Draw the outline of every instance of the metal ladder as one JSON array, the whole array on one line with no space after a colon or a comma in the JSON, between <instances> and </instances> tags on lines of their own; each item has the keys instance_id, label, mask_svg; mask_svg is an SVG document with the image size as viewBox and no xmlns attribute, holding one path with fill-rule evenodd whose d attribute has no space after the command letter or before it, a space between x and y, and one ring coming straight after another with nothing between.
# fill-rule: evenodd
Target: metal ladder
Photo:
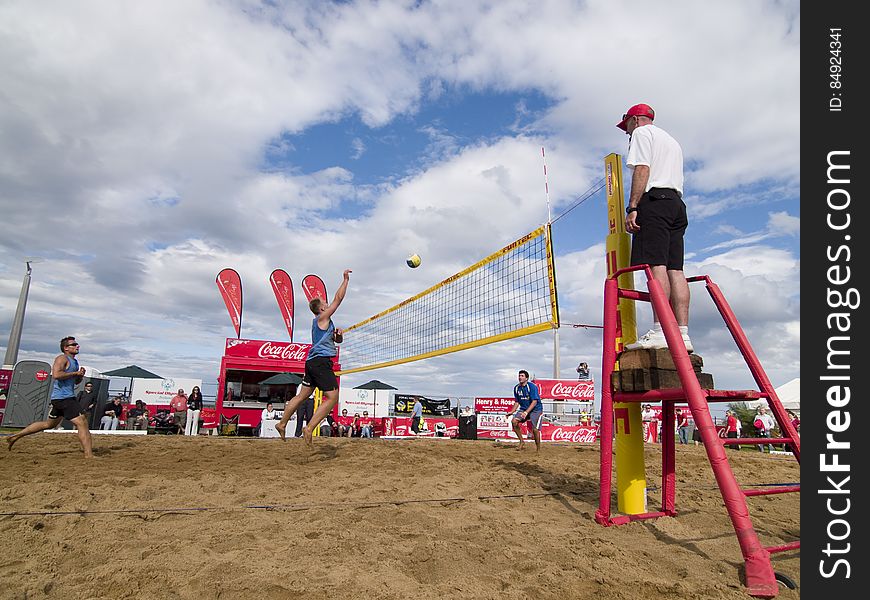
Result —
<instances>
[{"instance_id":1,"label":"metal ladder","mask_svg":"<svg viewBox=\"0 0 870 600\"><path fill-rule=\"evenodd\" d=\"M605 283L602 376L600 493L596 521L605 526L619 525L634 521L675 515L675 463L674 408L677 403L687 403L699 432L719 489L736 534L745 563L745 582L751 596L773 598L779 593L777 579L789 580L773 571L769 555L800 548L800 540L777 546L762 547L750 518L746 497L798 492L801 486L793 485L754 489L740 488L728 461L725 444L786 444L800 462L800 438L736 318L718 286L707 276L689 277L688 282L704 281L707 289L746 362L760 391L702 389L696 376L668 299L647 264L617 270ZM611 515L613 428L618 415L613 406L617 402L661 402L663 415L662 432L662 506L660 511L631 515ZM618 304L620 298L650 302L659 318L682 387L641 392L616 392L612 390L611 377L617 360ZM720 438L708 408L708 402L738 402L765 398L785 438ZM618 288L618 278L622 273L643 269L647 278L649 292Z\"/></svg>"}]
</instances>

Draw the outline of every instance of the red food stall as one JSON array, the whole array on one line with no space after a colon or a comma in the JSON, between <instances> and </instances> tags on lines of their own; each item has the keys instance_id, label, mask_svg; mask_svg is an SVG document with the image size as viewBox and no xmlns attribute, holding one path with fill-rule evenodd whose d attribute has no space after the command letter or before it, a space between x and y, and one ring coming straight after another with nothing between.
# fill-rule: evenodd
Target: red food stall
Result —
<instances>
[{"instance_id":1,"label":"red food stall","mask_svg":"<svg viewBox=\"0 0 870 600\"><path fill-rule=\"evenodd\" d=\"M272 402L275 409L281 412L288 394L296 394L296 384L263 385L259 383L277 373L293 373L303 377L305 363L312 344L276 341L254 340L227 338L221 363L215 407L219 423L239 414L239 427L254 427L260 422L261 414L267 403ZM337 372L340 367L337 355L333 360L333 367Z\"/></svg>"}]
</instances>

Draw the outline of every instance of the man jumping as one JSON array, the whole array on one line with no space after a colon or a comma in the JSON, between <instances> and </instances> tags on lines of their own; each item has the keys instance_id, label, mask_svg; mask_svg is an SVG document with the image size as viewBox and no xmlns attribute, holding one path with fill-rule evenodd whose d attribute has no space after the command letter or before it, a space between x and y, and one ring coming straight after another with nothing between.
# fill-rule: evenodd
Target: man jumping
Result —
<instances>
[{"instance_id":1,"label":"man jumping","mask_svg":"<svg viewBox=\"0 0 870 600\"><path fill-rule=\"evenodd\" d=\"M301 403L313 394L315 388L319 388L323 394L323 400L308 423L301 429L306 444L311 445L313 432L337 403L339 394L337 380L333 371L333 358L337 355L336 340L341 341L342 330L335 328L331 318L341 303L346 293L351 270L347 269L343 273L343 280L331 302L327 306L324 299L315 296L309 303L309 308L315 316L312 322L312 346L307 357L304 376L296 396L286 402L282 418L275 427L283 441L287 424Z\"/></svg>"}]
</instances>

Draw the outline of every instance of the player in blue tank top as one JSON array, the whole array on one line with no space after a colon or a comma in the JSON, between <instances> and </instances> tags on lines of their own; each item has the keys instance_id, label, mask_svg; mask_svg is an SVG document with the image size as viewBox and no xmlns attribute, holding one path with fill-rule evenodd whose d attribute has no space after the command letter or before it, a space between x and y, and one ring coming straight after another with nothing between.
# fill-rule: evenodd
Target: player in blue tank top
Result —
<instances>
[{"instance_id":1,"label":"player in blue tank top","mask_svg":"<svg viewBox=\"0 0 870 600\"><path fill-rule=\"evenodd\" d=\"M83 412L75 393L75 386L82 380L86 370L78 364L77 357L80 347L73 336L68 336L60 340L61 354L56 357L52 365L51 406L47 419L32 423L18 433L7 438L8 449L11 450L14 444L22 437L57 427L66 418L76 426L80 442L86 458L92 458L92 439L88 427L87 416Z\"/></svg>"},{"instance_id":2,"label":"player in blue tank top","mask_svg":"<svg viewBox=\"0 0 870 600\"><path fill-rule=\"evenodd\" d=\"M333 359L337 354L336 343L342 341L343 331L334 326L331 318L345 297L351 269L343 271L343 280L330 303L326 304L324 299L316 297L309 302L309 308L315 316L312 322L312 345L305 364L305 373L297 394L290 401L286 402L282 419L274 426L284 441L287 423L302 402L313 394L315 388L319 388L323 394L323 399L310 421L302 430L306 444L311 445L313 432L334 407L338 400L338 383L333 370Z\"/></svg>"}]
</instances>

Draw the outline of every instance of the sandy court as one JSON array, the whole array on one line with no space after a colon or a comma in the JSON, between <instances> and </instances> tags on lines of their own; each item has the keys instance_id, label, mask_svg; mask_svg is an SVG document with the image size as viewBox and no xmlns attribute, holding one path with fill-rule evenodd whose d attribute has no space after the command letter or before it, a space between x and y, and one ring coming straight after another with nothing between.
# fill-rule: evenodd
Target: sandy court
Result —
<instances>
[{"instance_id":1,"label":"sandy court","mask_svg":"<svg viewBox=\"0 0 870 600\"><path fill-rule=\"evenodd\" d=\"M162 436L95 436L95 460L85 461L72 434L39 434L24 439L0 457L0 527L0 598L172 598L176 599L369 598L452 598L749 599L742 582L742 557L701 445L677 447L677 517L607 528L595 524L599 461L597 445L546 444L540 455L487 441L317 439L310 453L300 440ZM799 494L749 498L750 513L764 545L790 542L800 536ZM799 466L791 457L732 451L737 478L744 483L799 482ZM660 453L658 447L647 446L651 509L659 506ZM773 555L774 568L799 581L799 551ZM96 511L69 515L11 515L7 513ZM781 587L780 598L799 598L799 591Z\"/></svg>"}]
</instances>

